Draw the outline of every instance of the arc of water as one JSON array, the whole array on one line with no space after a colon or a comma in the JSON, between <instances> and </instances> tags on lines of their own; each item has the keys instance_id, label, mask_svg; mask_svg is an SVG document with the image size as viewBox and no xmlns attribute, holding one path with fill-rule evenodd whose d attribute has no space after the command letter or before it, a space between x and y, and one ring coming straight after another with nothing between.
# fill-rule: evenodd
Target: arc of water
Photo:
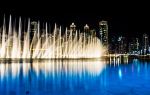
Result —
<instances>
[{"instance_id":1,"label":"arc of water","mask_svg":"<svg viewBox=\"0 0 150 95\"><path fill-rule=\"evenodd\" d=\"M22 54L21 50L22 52L21 43L21 30L22 28L21 17L19 19L19 26L18 33L19 31L18 38L18 49L17 58L20 58Z\"/></svg>"},{"instance_id":2,"label":"arc of water","mask_svg":"<svg viewBox=\"0 0 150 95\"><path fill-rule=\"evenodd\" d=\"M33 37L30 37L30 19L28 19L28 21L27 32L24 31L22 32L22 27L21 16L19 19L19 25L18 32L17 32L15 23L13 27L12 26L11 14L9 20L8 35L6 32L5 16L4 18L2 30L2 38L0 44L1 44L0 49L0 57L3 58L89 58L100 57L101 55L104 51L103 47L100 42L100 40L96 37L92 35L87 35L85 32L83 33L79 31L76 31L68 30L67 27L63 36L61 26L58 30L56 23L52 34L49 35L48 30L48 26L46 22L45 27L45 31L42 33L41 31L42 36L40 36L40 22L38 22L38 27L36 32L35 30ZM23 38L22 34L24 32L24 38ZM24 39L23 41L22 38Z\"/></svg>"},{"instance_id":3,"label":"arc of water","mask_svg":"<svg viewBox=\"0 0 150 95\"><path fill-rule=\"evenodd\" d=\"M9 23L8 36L7 43L7 47L6 45L7 51L6 58L11 58L11 52L10 47L12 46L11 43L13 43L9 41L12 41L12 25L11 16L10 14Z\"/></svg>"},{"instance_id":4,"label":"arc of water","mask_svg":"<svg viewBox=\"0 0 150 95\"><path fill-rule=\"evenodd\" d=\"M30 47L30 36L29 38L30 34L30 19L28 19L28 26L27 33L28 34L24 35L24 42L23 53L22 58L30 58L30 49L29 51ZM24 32L24 34L25 34L25 33Z\"/></svg>"},{"instance_id":5,"label":"arc of water","mask_svg":"<svg viewBox=\"0 0 150 95\"><path fill-rule=\"evenodd\" d=\"M17 51L18 47L18 41L17 34L15 28L15 24L14 22L13 31L13 36L12 41L13 39L12 44L11 49L12 47L11 52L11 58L17 58L18 49Z\"/></svg>"},{"instance_id":6,"label":"arc of water","mask_svg":"<svg viewBox=\"0 0 150 95\"><path fill-rule=\"evenodd\" d=\"M6 38L6 29L5 25L6 27L5 22L5 15L4 17L3 25L2 32L2 40L1 53L0 51L1 55L1 58L5 58L6 50L6 40L5 42Z\"/></svg>"}]
</instances>

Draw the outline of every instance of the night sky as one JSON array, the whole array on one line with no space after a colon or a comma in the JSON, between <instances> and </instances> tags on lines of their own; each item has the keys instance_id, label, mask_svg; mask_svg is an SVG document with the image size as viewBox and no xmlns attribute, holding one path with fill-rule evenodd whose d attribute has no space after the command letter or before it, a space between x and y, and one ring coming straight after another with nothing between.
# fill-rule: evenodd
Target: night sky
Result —
<instances>
[{"instance_id":1,"label":"night sky","mask_svg":"<svg viewBox=\"0 0 150 95\"><path fill-rule=\"evenodd\" d=\"M116 36L114 37L120 36L124 36L130 39L137 37L141 38L143 33L147 33L149 36L150 34L149 22L150 20L146 12L141 15L138 15L142 13L133 11L130 11L128 13L128 10L116 10L118 11L107 9L97 9L99 8L94 9L94 8L90 10L90 7L88 11L88 8L77 9L73 8L72 11L71 11L66 8L53 9L51 6L51 8L43 7L45 8L38 6L40 7L34 7L36 8L30 6L30 8L24 8L20 7L16 8L1 8L0 11L0 19L2 23L3 14L6 14L4 15L9 16L9 14L12 14L12 17L18 17L20 16L24 18L30 18L34 20L39 20L43 22L50 22L53 26L55 22L59 25L61 25L64 27L69 27L69 26L73 21L77 26L77 28L82 30L84 25L87 24L91 27L89 28L93 28L97 29L99 21L103 20L107 20L109 25L109 36Z\"/></svg>"}]
</instances>

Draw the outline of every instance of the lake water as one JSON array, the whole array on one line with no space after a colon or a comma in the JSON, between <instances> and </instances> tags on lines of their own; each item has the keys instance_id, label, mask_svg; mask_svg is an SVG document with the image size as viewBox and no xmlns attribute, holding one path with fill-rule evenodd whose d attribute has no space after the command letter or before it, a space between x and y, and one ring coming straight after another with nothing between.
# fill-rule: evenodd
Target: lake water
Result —
<instances>
[{"instance_id":1,"label":"lake water","mask_svg":"<svg viewBox=\"0 0 150 95\"><path fill-rule=\"evenodd\" d=\"M150 63L145 61L140 61L136 59L135 59L128 62L115 62L103 60L47 60L15 61L17 60L9 61L0 61L0 95L149 95L150 93Z\"/></svg>"}]
</instances>

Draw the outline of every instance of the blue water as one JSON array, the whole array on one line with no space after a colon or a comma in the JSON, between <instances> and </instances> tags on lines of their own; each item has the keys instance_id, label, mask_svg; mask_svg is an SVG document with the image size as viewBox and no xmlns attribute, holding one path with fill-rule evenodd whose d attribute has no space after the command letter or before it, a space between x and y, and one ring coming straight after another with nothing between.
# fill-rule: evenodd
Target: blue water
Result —
<instances>
[{"instance_id":1,"label":"blue water","mask_svg":"<svg viewBox=\"0 0 150 95\"><path fill-rule=\"evenodd\" d=\"M146 61L142 62L136 59L126 63L122 63L118 64L112 63L111 64L106 61L99 61L101 60L93 61L75 61L77 60L70 61L68 60L64 61L60 60L56 61L43 61L21 62L1 62L0 65L0 95L150 95L150 63Z\"/></svg>"}]
</instances>

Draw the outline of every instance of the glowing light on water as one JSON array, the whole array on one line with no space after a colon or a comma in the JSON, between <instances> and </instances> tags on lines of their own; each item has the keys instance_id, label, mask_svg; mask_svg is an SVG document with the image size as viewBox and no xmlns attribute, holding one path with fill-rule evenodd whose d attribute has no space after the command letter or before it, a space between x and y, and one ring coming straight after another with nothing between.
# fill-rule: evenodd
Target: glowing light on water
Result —
<instances>
[{"instance_id":1,"label":"glowing light on water","mask_svg":"<svg viewBox=\"0 0 150 95\"><path fill-rule=\"evenodd\" d=\"M19 61L14 62L10 63L1 63L0 66L0 76L2 81L4 77L6 77L11 74L12 78L14 78L20 75L19 73L23 72L23 77L24 77L28 76L31 71L35 72L36 76L38 77L41 72L43 73L45 77L50 76L50 75L54 77L59 76L60 74L60 77L63 71L63 75L70 76L78 75L80 76L84 76L85 73L92 76L98 76L102 71L105 66L105 63L102 61L92 61L74 60L45 60L41 61L37 60L33 60L33 62L32 63L28 62L19 63Z\"/></svg>"},{"instance_id":2,"label":"glowing light on water","mask_svg":"<svg viewBox=\"0 0 150 95\"><path fill-rule=\"evenodd\" d=\"M61 72L63 72L68 75L77 74L84 74L82 73L87 72L92 75L99 75L103 69L105 65L104 62L100 61L91 61L75 60L62 60L64 61L60 60L46 60L42 61L33 61L33 68L37 73L38 76L39 71L43 71L48 74L50 74L54 72L54 71L58 73Z\"/></svg>"},{"instance_id":3,"label":"glowing light on water","mask_svg":"<svg viewBox=\"0 0 150 95\"><path fill-rule=\"evenodd\" d=\"M103 50L105 50L101 44L100 40L95 36L97 35L88 35L84 32L75 31L69 30L66 28L65 32L62 32L61 30L61 26L59 29L55 24L55 27L53 33L50 33L50 31L48 31L49 28L46 22L44 32L41 31L40 26L40 22L38 22L38 26L36 31L34 31L33 36L32 38L31 36L30 20L28 20L28 22L27 29L24 29L23 31L22 25L23 27L22 22L20 17L19 22L18 28L15 27L17 27L16 25L12 25L12 19L10 15L9 25L8 29L6 29L6 25L5 18L3 24L2 31L0 32L2 36L0 40L0 58L34 58L32 59L41 58L100 58L105 51Z\"/></svg>"},{"instance_id":4,"label":"glowing light on water","mask_svg":"<svg viewBox=\"0 0 150 95\"><path fill-rule=\"evenodd\" d=\"M120 68L119 67L118 74L120 79L122 79L122 72Z\"/></svg>"},{"instance_id":5,"label":"glowing light on water","mask_svg":"<svg viewBox=\"0 0 150 95\"><path fill-rule=\"evenodd\" d=\"M1 80L4 78L5 74L5 64L0 64L0 72Z\"/></svg>"}]
</instances>

